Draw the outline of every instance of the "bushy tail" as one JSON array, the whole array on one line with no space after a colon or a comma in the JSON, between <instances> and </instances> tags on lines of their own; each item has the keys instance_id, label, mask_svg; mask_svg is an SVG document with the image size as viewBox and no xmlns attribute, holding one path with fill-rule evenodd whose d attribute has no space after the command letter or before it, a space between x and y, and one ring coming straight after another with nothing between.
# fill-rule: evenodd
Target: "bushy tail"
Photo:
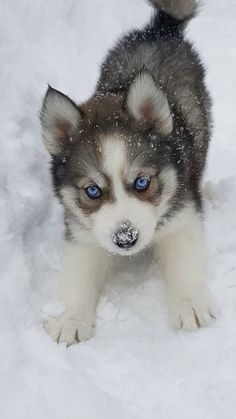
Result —
<instances>
[{"instance_id":1,"label":"bushy tail","mask_svg":"<svg viewBox=\"0 0 236 419\"><path fill-rule=\"evenodd\" d=\"M185 26L191 18L195 17L196 9L196 0L148 0L157 11L151 24L149 30L156 31L159 36L167 37L170 36L177 36L181 34Z\"/></svg>"}]
</instances>

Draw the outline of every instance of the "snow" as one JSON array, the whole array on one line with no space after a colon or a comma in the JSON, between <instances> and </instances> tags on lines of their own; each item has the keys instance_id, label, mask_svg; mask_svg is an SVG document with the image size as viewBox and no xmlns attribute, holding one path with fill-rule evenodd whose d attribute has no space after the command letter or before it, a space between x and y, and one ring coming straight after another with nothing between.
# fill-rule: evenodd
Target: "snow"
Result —
<instances>
[{"instance_id":1,"label":"snow","mask_svg":"<svg viewBox=\"0 0 236 419\"><path fill-rule=\"evenodd\" d=\"M0 4L0 23L1 29L0 50L1 134L0 173L0 262L1 270L0 307L1 336L0 341L0 418L5 419L184 419L234 419L236 409L236 323L236 219L235 215L236 201L236 131L234 102L236 95L236 0L221 2L208 0L200 15L189 27L188 35L200 50L207 68L207 81L212 93L214 108L214 133L211 146L205 188L206 202L205 223L210 269L210 285L218 301L221 313L212 326L192 334L174 331L169 324L166 311L164 282L154 277L153 268L147 269L143 260L137 262L134 273L127 267L109 282L98 306L96 335L90 341L67 348L62 344L58 346L46 335L41 325L42 319L61 309L53 299L53 277L58 269L63 232L61 226L62 210L53 195L48 170L48 157L41 142L38 112L48 82L80 102L92 93L98 74L99 65L106 51L123 31L147 23L151 10L142 0L42 0L38 2L9 0Z\"/></svg>"},{"instance_id":2,"label":"snow","mask_svg":"<svg viewBox=\"0 0 236 419\"><path fill-rule=\"evenodd\" d=\"M130 225L129 221L125 221L120 225L120 230L116 233L112 235L112 239L114 243L124 247L124 248L127 247L128 248L132 243L137 241L139 233L137 229L136 229Z\"/></svg>"}]
</instances>

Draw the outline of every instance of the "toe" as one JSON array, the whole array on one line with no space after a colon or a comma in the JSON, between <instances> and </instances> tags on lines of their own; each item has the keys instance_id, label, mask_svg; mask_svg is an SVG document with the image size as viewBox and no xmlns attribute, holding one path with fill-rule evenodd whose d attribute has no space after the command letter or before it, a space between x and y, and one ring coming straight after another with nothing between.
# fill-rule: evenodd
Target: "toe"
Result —
<instances>
[{"instance_id":1,"label":"toe","mask_svg":"<svg viewBox=\"0 0 236 419\"><path fill-rule=\"evenodd\" d=\"M213 302L208 299L203 299L203 303L200 299L182 298L172 301L171 308L171 318L173 326L178 329L182 328L188 331L196 331L200 327L205 327L209 325L216 316L217 311L215 306Z\"/></svg>"},{"instance_id":2,"label":"toe","mask_svg":"<svg viewBox=\"0 0 236 419\"><path fill-rule=\"evenodd\" d=\"M50 319L43 322L43 327L44 329L47 333L55 342L58 342L60 334L60 329L55 323L55 322L54 318L50 318Z\"/></svg>"}]
</instances>

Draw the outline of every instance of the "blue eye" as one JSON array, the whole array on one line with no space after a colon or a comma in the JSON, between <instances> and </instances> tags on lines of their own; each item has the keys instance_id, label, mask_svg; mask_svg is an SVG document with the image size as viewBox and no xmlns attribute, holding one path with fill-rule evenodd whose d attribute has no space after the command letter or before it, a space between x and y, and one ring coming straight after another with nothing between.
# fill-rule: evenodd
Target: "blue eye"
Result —
<instances>
[{"instance_id":1,"label":"blue eye","mask_svg":"<svg viewBox=\"0 0 236 419\"><path fill-rule=\"evenodd\" d=\"M135 179L134 184L134 189L139 192L140 191L144 191L149 188L150 183L150 179L148 177L142 176L144 177L139 177Z\"/></svg>"},{"instance_id":2,"label":"blue eye","mask_svg":"<svg viewBox=\"0 0 236 419\"><path fill-rule=\"evenodd\" d=\"M90 186L85 189L85 191L89 198L94 199L96 199L100 197L101 195L101 190L98 186L94 185L92 186Z\"/></svg>"}]
</instances>

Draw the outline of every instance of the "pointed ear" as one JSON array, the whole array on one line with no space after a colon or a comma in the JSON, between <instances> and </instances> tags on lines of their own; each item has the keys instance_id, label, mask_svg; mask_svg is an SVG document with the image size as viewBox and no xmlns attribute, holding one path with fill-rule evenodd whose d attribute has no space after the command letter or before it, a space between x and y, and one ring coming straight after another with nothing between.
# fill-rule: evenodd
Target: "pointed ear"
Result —
<instances>
[{"instance_id":1,"label":"pointed ear","mask_svg":"<svg viewBox=\"0 0 236 419\"><path fill-rule=\"evenodd\" d=\"M171 133L173 128L173 122L169 105L166 97L161 89L148 71L149 70L144 69L134 79L129 88L127 98L127 109L132 116L138 120L141 120L145 122L153 122L157 127L159 132L163 135L167 135Z\"/></svg>"},{"instance_id":2,"label":"pointed ear","mask_svg":"<svg viewBox=\"0 0 236 419\"><path fill-rule=\"evenodd\" d=\"M70 139L70 137L74 131L78 128L81 118L78 108L74 102L71 99L60 92L54 89L49 86L44 99L40 115L41 124L43 131L43 139L46 147L50 154L58 156Z\"/></svg>"}]
</instances>

